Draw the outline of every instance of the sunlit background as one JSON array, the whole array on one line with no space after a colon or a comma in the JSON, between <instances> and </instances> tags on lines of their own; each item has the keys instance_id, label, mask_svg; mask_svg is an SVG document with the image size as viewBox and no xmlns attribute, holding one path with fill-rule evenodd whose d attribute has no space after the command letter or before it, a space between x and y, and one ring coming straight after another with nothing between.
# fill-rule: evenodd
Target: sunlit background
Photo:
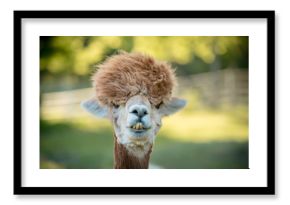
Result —
<instances>
[{"instance_id":1,"label":"sunlit background","mask_svg":"<svg viewBox=\"0 0 290 205\"><path fill-rule=\"evenodd\" d=\"M129 52L137 51L152 55L156 59L170 61L176 70L179 86L174 95L187 99L188 104L184 110L163 119L163 125L157 136L151 157L150 166L154 168L199 169L243 169L248 168L248 37L244 36L135 36L93 36L57 36L53 37L43 36L40 39L40 74L41 82L40 105L41 109L40 122L40 168L50 169L59 168L70 168L74 169L89 168L113 168L113 130L108 120L95 118L83 111L79 105L81 101L86 99L93 95L90 79L91 74L95 71L94 65L102 62L106 57L116 53L120 49Z\"/></svg>"}]
</instances>

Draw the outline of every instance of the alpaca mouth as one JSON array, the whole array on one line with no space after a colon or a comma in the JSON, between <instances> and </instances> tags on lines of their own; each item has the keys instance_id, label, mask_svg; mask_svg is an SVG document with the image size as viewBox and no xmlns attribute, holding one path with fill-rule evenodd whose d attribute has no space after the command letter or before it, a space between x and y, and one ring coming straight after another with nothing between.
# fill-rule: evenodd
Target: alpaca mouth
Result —
<instances>
[{"instance_id":1,"label":"alpaca mouth","mask_svg":"<svg viewBox=\"0 0 290 205\"><path fill-rule=\"evenodd\" d=\"M133 129L136 130L143 130L144 128L142 123L139 122L134 125L130 127Z\"/></svg>"},{"instance_id":2,"label":"alpaca mouth","mask_svg":"<svg viewBox=\"0 0 290 205\"><path fill-rule=\"evenodd\" d=\"M140 122L139 122L135 124L130 127L131 130L136 133L141 133L146 131L151 128L144 127L142 123Z\"/></svg>"}]
</instances>

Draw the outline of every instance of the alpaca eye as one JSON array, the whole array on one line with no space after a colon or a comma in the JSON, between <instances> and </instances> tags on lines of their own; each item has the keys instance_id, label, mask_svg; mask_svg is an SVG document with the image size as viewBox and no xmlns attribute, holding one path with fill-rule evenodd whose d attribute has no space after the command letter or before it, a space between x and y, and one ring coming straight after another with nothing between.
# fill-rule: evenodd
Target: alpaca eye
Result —
<instances>
[{"instance_id":1,"label":"alpaca eye","mask_svg":"<svg viewBox=\"0 0 290 205\"><path fill-rule=\"evenodd\" d=\"M159 102L159 104L154 107L158 109L160 108L160 107L163 103L162 101L160 104Z\"/></svg>"},{"instance_id":2,"label":"alpaca eye","mask_svg":"<svg viewBox=\"0 0 290 205\"><path fill-rule=\"evenodd\" d=\"M118 109L120 105L116 104L113 103L113 105L112 103L113 107L117 109L117 107Z\"/></svg>"}]
</instances>

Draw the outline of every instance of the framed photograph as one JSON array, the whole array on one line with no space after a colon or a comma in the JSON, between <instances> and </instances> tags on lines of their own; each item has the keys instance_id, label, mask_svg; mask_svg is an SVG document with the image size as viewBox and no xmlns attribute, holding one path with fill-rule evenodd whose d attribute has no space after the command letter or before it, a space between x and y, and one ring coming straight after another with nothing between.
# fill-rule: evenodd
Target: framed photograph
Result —
<instances>
[{"instance_id":1,"label":"framed photograph","mask_svg":"<svg viewBox=\"0 0 290 205\"><path fill-rule=\"evenodd\" d=\"M247 194L275 194L275 11L14 11L14 194L93 194L100 195L115 194L140 195Z\"/></svg>"}]
</instances>

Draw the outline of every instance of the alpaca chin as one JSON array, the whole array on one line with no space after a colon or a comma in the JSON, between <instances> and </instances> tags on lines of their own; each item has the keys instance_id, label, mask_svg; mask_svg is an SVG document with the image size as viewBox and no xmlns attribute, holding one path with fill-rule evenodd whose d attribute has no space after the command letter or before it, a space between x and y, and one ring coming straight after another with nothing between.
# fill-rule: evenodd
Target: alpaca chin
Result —
<instances>
[{"instance_id":1,"label":"alpaca chin","mask_svg":"<svg viewBox=\"0 0 290 205\"><path fill-rule=\"evenodd\" d=\"M129 154L140 159L142 159L147 155L150 150L150 149L152 146L152 144L147 141L138 141L134 142L134 141L125 145L126 148Z\"/></svg>"}]
</instances>

